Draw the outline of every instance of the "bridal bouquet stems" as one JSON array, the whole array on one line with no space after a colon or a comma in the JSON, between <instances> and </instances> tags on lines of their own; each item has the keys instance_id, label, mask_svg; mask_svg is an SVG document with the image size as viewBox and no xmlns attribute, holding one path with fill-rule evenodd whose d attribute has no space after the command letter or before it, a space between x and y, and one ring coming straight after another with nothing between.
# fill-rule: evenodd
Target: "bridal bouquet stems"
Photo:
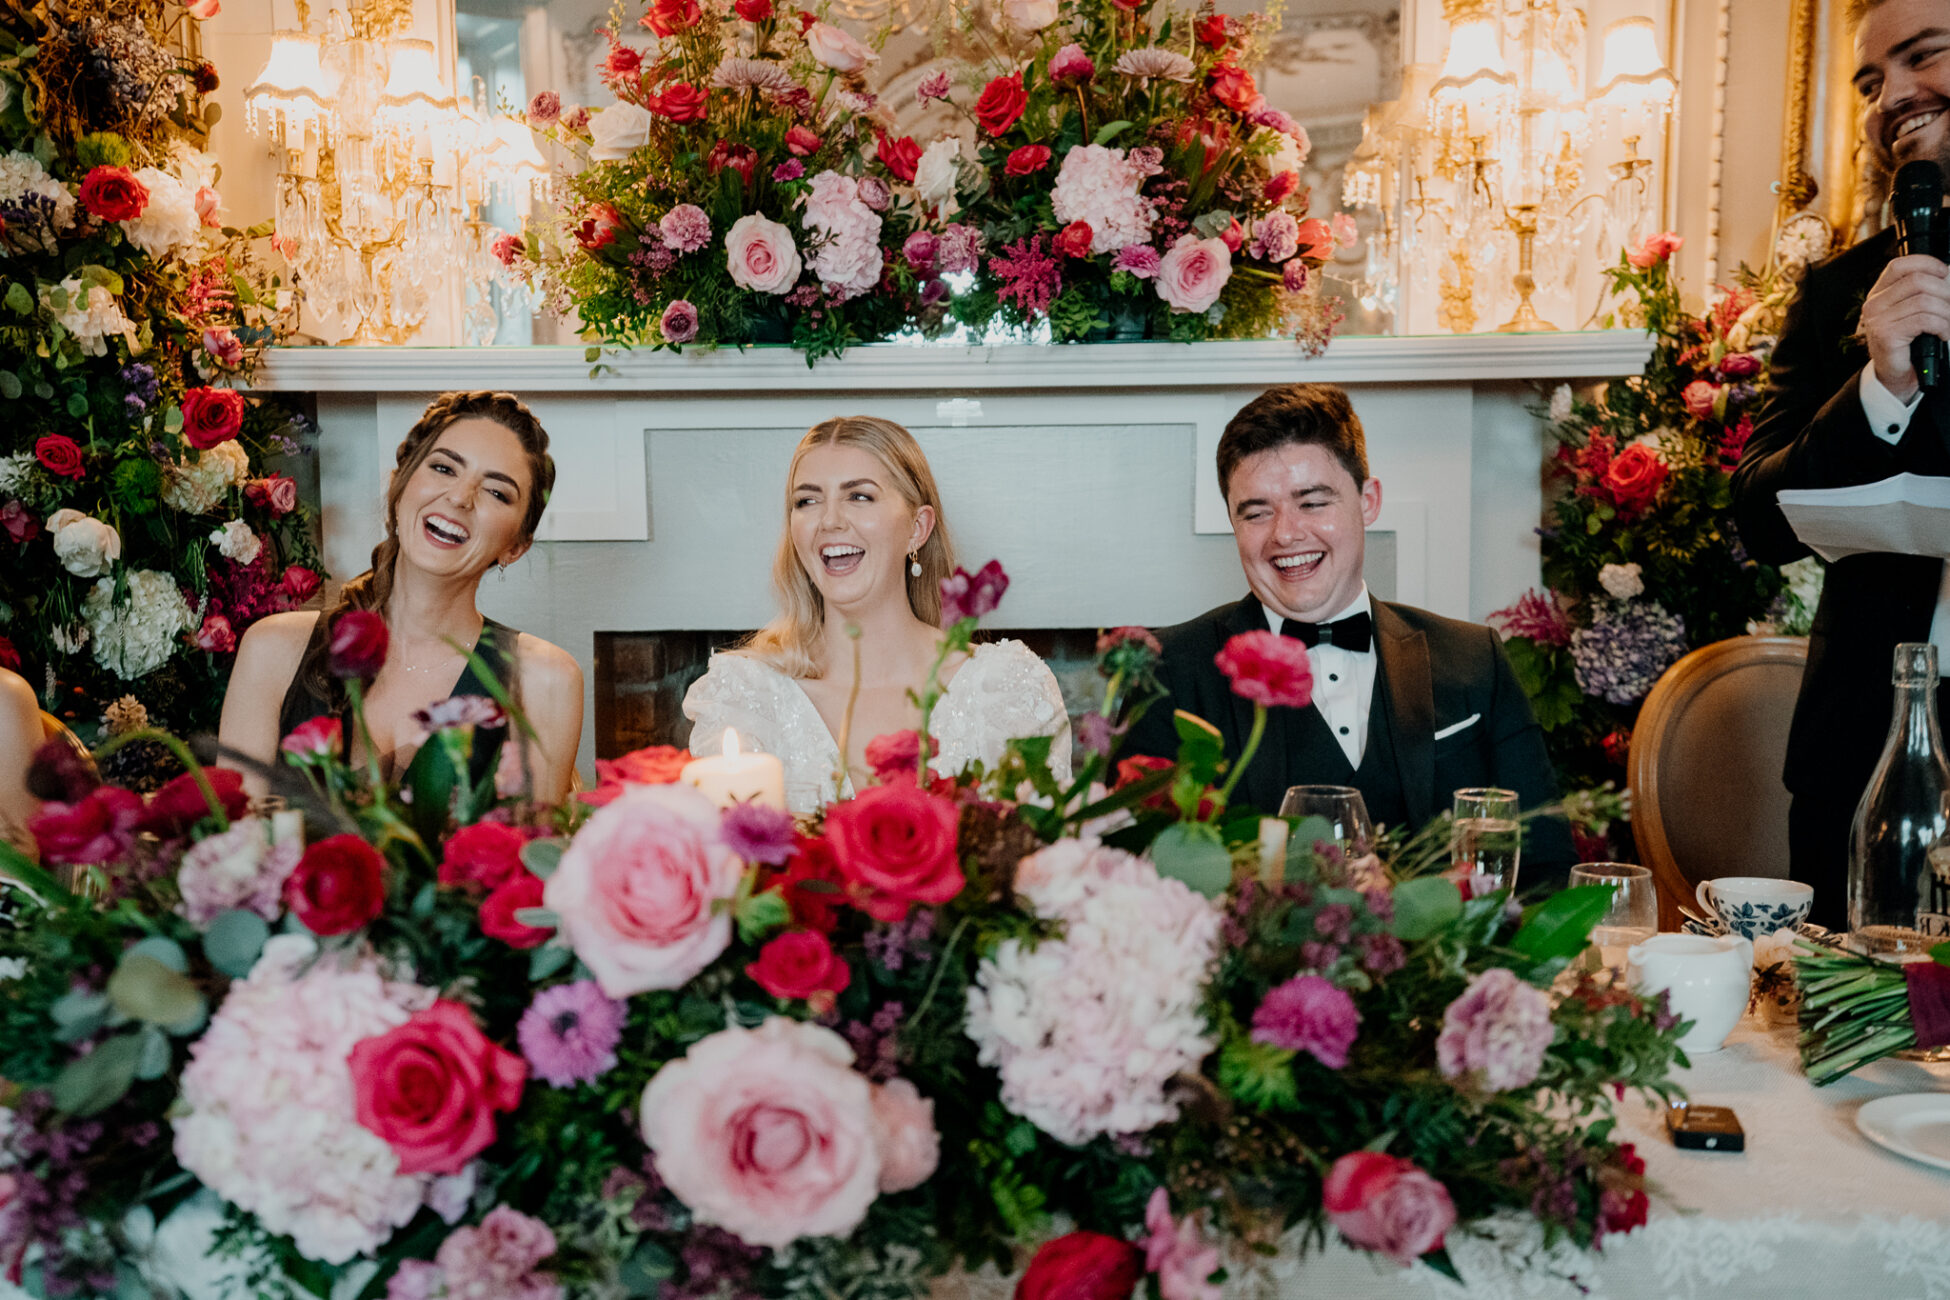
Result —
<instances>
[{"instance_id":1,"label":"bridal bouquet stems","mask_svg":"<svg viewBox=\"0 0 1950 1300\"><path fill-rule=\"evenodd\" d=\"M47 865L79 876L75 890L12 854L19 924L0 933L0 1075L8 1080L0 1264L40 1295L195 1285L275 1296L857 1297L913 1300L950 1269L1025 1268L1024 1293L1215 1300L1226 1263L1339 1239L1393 1261L1454 1273L1446 1244L1511 1214L1535 1217L1547 1239L1590 1245L1645 1221L1643 1161L1614 1135L1613 1105L1631 1089L1671 1099L1678 1025L1662 1004L1583 979L1550 993L1608 901L1604 890L1573 889L1526 909L1501 892L1467 899L1441 877L1357 878L1315 823L1268 820L1227 800L1240 766L1194 718L1178 761L1116 759L1117 719L1158 699L1156 641L1127 627L1101 638L1104 704L1079 722L1076 776L1057 781L1042 737L1015 741L993 770L932 771L925 732L875 738L865 749L878 779L806 822L762 804L716 804L677 778L684 754L653 750L601 765L601 787L557 809L495 795L492 758L521 717L480 663L491 698L449 699L418 717L426 737L397 786L350 762L338 720L309 721L284 740L283 814L247 808L235 770L198 768L145 801L49 748L35 777L65 788L32 825ZM1262 710L1305 703L1305 653L1262 633L1226 647L1235 688ZM384 623L355 610L333 629L331 671L356 687L384 662ZM1007 583L998 566L944 584L950 621L962 636Z\"/></svg>"},{"instance_id":2,"label":"bridal bouquet stems","mask_svg":"<svg viewBox=\"0 0 1950 1300\"><path fill-rule=\"evenodd\" d=\"M1801 941L1793 958L1802 997L1800 1045L1803 1068L1811 1083L1821 1087L1871 1063L1911 1049L1950 1046L1950 943L1936 945L1929 960L1898 963L1877 960L1839 948L1819 947Z\"/></svg>"}]
</instances>

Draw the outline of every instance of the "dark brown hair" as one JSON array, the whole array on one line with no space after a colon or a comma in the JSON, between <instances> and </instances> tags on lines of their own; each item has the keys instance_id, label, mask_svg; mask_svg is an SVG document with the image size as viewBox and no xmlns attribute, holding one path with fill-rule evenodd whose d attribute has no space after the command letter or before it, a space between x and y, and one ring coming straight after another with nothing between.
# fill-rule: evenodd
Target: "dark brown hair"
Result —
<instances>
[{"instance_id":1,"label":"dark brown hair","mask_svg":"<svg viewBox=\"0 0 1950 1300\"><path fill-rule=\"evenodd\" d=\"M553 488L556 468L548 451L550 438L529 408L511 393L482 391L443 393L432 401L399 445L385 504L385 537L372 551L370 569L342 585L336 603L320 613L319 628L326 628L341 614L353 608L387 614L399 549L397 507L413 474L429 458L442 432L462 419L475 418L489 419L513 433L526 453L532 482L526 498L521 538L531 541ZM326 672L327 637L314 635L297 672L297 680L317 699L337 702L340 685ZM512 693L515 682L503 683Z\"/></svg>"},{"instance_id":2,"label":"dark brown hair","mask_svg":"<svg viewBox=\"0 0 1950 1300\"><path fill-rule=\"evenodd\" d=\"M1334 384L1298 383L1272 387L1237 412L1228 423L1218 444L1217 467L1222 496L1229 498L1229 479L1241 462L1253 456L1288 445L1317 445L1326 448L1353 478L1358 489L1369 478L1363 427L1344 390Z\"/></svg>"}]
</instances>

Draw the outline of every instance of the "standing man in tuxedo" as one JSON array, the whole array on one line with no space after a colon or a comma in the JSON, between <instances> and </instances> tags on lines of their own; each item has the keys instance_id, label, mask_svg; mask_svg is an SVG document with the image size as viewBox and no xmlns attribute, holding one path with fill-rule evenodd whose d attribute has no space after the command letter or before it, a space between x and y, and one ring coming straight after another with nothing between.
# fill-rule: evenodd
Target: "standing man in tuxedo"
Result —
<instances>
[{"instance_id":1,"label":"standing man in tuxedo","mask_svg":"<svg viewBox=\"0 0 1950 1300\"><path fill-rule=\"evenodd\" d=\"M1229 755L1239 755L1252 721L1252 705L1234 695L1213 659L1232 635L1267 629L1305 641L1313 677L1313 701L1306 709L1271 709L1264 741L1235 794L1240 801L1272 813L1291 784L1338 784L1359 787L1373 820L1413 831L1448 808L1455 788L1496 785L1516 790L1527 809L1556 799L1556 780L1539 727L1492 630L1370 597L1363 576L1365 532L1381 511L1381 483L1368 475L1364 431L1343 390L1331 384L1289 384L1270 389L1233 416L1220 439L1216 465L1250 594L1158 634L1164 651L1159 673L1171 696L1150 709L1128 737L1128 752L1170 757L1178 746L1171 711L1183 708L1220 728ZM1574 855L1565 822L1553 816L1529 824L1521 882L1562 884Z\"/></svg>"},{"instance_id":2,"label":"standing man in tuxedo","mask_svg":"<svg viewBox=\"0 0 1950 1300\"><path fill-rule=\"evenodd\" d=\"M1808 556L1777 506L1782 489L1831 488L1877 481L1899 473L1950 475L1950 393L1922 393L1912 365L1911 342L1922 336L1950 337L1950 286L1945 264L1927 255L1894 257L1894 230L1885 230L1807 272L1772 355L1766 403L1733 481L1735 518L1743 545L1757 560L1780 565ZM1790 734L1783 780L1790 791L1790 875L1816 889L1812 920L1832 927L1845 924L1849 827L1891 725L1893 648L1900 642L1934 641L1941 669L1950 670L1950 569L1933 557L1865 553L1830 564L1810 637L1809 654ZM1950 170L1950 0L1854 0L1854 85L1864 105L1866 146L1886 169L1925 158Z\"/></svg>"}]
</instances>

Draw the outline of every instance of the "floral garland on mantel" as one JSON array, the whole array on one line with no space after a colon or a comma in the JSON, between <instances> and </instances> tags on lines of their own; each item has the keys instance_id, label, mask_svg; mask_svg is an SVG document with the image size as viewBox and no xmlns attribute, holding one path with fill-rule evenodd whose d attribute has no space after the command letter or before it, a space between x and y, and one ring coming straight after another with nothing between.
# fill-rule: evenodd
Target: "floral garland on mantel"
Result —
<instances>
[{"instance_id":1,"label":"floral garland on mantel","mask_svg":"<svg viewBox=\"0 0 1950 1300\"><path fill-rule=\"evenodd\" d=\"M967 67L962 89L942 70L918 84L919 106L938 100L962 112L968 129L925 144L903 135L867 79L876 52L813 11L780 9L773 0L652 0L640 21L659 41L646 53L611 36L599 73L620 102L592 114L544 90L527 106L528 123L587 164L557 182L567 194L558 217L496 243L503 262L538 277L555 312L577 314L592 344L673 347L789 341L811 360L911 331L930 339L961 326L971 332L1048 330L1050 339L1291 337L1318 353L1338 321L1319 293L1319 267L1354 235L1351 218L1309 219L1300 173L1310 147L1304 128L1264 101L1247 67L1261 55L1268 14L1235 17L1174 9L1170 0L1015 0L1001 7L1001 26L958 15L956 28L983 29L986 63Z\"/></svg>"},{"instance_id":2,"label":"floral garland on mantel","mask_svg":"<svg viewBox=\"0 0 1950 1300\"><path fill-rule=\"evenodd\" d=\"M214 157L202 150L217 110L203 99L217 85L214 67L184 54L183 25L215 15L218 0L34 3L11 0L0 11L0 391L0 665L26 674L49 708L84 730L158 723L187 731L211 727L238 639L256 617L306 601L320 585L310 523L292 477L264 469L265 454L298 452L301 425L284 410L239 392L278 327L278 287L252 257L251 242L269 231L225 225Z\"/></svg>"}]
</instances>

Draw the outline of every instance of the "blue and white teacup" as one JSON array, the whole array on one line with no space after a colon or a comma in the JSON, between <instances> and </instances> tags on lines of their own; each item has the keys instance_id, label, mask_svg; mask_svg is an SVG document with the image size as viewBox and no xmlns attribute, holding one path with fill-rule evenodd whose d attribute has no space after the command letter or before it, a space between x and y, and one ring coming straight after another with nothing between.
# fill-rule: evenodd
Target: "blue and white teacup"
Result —
<instances>
[{"instance_id":1,"label":"blue and white teacup","mask_svg":"<svg viewBox=\"0 0 1950 1300\"><path fill-rule=\"evenodd\" d=\"M1724 877L1702 882L1696 887L1696 896L1702 908L1710 915L1717 916L1729 932L1751 940L1781 929L1791 929L1805 921L1811 909L1813 894L1812 886L1790 880L1760 877Z\"/></svg>"}]
</instances>

